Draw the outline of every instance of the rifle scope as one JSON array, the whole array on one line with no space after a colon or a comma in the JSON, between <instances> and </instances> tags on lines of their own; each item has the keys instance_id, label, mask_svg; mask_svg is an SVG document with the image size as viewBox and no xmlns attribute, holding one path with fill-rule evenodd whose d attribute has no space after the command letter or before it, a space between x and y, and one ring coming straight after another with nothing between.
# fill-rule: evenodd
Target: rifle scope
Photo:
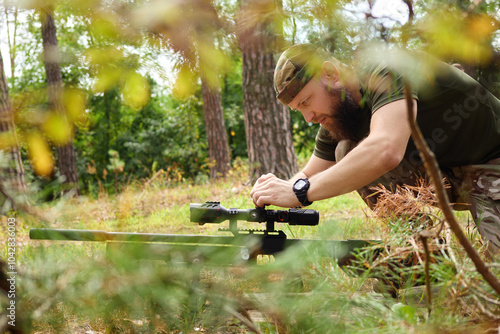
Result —
<instances>
[{"instance_id":1,"label":"rifle scope","mask_svg":"<svg viewBox=\"0 0 500 334\"><path fill-rule=\"evenodd\" d=\"M191 222L195 222L201 225L208 223L221 223L227 220L234 221L241 220L251 222L260 222L258 223L270 222L287 223L290 225L298 225L313 226L318 225L319 219L319 215L318 211L309 209L299 209L277 210L267 210L263 208L247 209L243 210L234 208L228 209L220 205L220 202L207 202L202 204L194 203L190 203L190 216Z\"/></svg>"}]
</instances>

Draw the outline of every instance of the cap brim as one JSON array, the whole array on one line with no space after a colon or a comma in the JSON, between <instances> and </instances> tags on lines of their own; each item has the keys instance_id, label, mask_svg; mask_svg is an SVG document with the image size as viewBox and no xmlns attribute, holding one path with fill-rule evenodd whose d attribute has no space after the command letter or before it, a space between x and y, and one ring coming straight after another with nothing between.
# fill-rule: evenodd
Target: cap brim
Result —
<instances>
[{"instance_id":1,"label":"cap brim","mask_svg":"<svg viewBox=\"0 0 500 334\"><path fill-rule=\"evenodd\" d=\"M304 66L295 76L283 89L277 96L278 100L285 105L288 105L298 94L305 86L311 79L314 75L314 72L309 69L308 62Z\"/></svg>"}]
</instances>

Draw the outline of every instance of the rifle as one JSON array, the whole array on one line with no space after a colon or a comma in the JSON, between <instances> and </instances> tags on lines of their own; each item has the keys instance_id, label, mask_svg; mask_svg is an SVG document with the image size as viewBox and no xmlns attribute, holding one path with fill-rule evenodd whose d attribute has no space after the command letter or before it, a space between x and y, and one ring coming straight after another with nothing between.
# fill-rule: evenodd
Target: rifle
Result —
<instances>
[{"instance_id":1,"label":"rifle","mask_svg":"<svg viewBox=\"0 0 500 334\"><path fill-rule=\"evenodd\" d=\"M229 228L218 228L222 232L228 232L233 235L190 235L166 234L110 232L92 230L56 229L34 228L30 230L30 239L39 240L53 240L106 242L107 254L124 254L133 258L169 261L213 263L225 265L236 265L255 261L259 255L277 255L287 249L300 246L324 256L342 259L371 242L363 240L321 240L289 239L283 231L275 229L275 223L285 223L289 225L316 226L320 220L318 211L307 209L269 210L262 208L248 209L244 210L232 208L227 210L218 202L207 202L202 204L190 203L190 220L201 225L208 223L219 224L229 220ZM238 221L265 223L265 229L238 229Z\"/></svg>"}]
</instances>

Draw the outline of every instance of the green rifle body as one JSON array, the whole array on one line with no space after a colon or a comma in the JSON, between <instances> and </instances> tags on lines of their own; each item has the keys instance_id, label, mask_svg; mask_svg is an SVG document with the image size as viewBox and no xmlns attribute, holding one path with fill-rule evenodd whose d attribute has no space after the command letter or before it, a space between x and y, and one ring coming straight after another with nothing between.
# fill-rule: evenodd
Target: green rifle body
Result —
<instances>
[{"instance_id":1,"label":"green rifle body","mask_svg":"<svg viewBox=\"0 0 500 334\"><path fill-rule=\"evenodd\" d=\"M108 254L124 254L134 258L184 262L197 261L220 264L240 264L256 259L258 255L275 255L289 248L300 247L319 255L341 259L355 251L370 244L367 240L329 240L289 239L283 231L274 229L274 222L291 224L313 226L318 224L319 218L317 211L300 209L280 210L251 209L247 210L226 209L217 202L208 202L203 204L190 204L191 221L202 225L206 223L220 223L229 219L230 224L229 229L223 230L233 235L192 235L141 233L111 232L92 230L58 229L35 228L30 230L30 238L34 240L51 240L97 242L106 242ZM238 220L244 220L252 222L266 223L266 230L239 230L236 225Z\"/></svg>"}]
</instances>

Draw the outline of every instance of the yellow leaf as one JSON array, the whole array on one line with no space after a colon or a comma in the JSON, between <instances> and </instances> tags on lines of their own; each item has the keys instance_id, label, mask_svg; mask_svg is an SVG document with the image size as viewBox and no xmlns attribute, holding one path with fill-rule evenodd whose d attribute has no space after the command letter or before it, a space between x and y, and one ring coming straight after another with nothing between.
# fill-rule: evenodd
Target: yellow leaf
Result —
<instances>
[{"instance_id":1,"label":"yellow leaf","mask_svg":"<svg viewBox=\"0 0 500 334\"><path fill-rule=\"evenodd\" d=\"M135 72L130 72L126 77L122 88L122 92L124 99L125 103L135 109L139 109L143 107L149 101L150 95L150 89L148 81L144 77L139 74Z\"/></svg>"},{"instance_id":2,"label":"yellow leaf","mask_svg":"<svg viewBox=\"0 0 500 334\"><path fill-rule=\"evenodd\" d=\"M124 57L123 51L113 46L102 48L90 48L86 50L84 54L89 63L96 65L101 65L108 66L112 63L116 63L122 60Z\"/></svg>"},{"instance_id":3,"label":"yellow leaf","mask_svg":"<svg viewBox=\"0 0 500 334\"><path fill-rule=\"evenodd\" d=\"M476 15L467 17L462 13L456 11L445 10L431 14L423 21L423 26L429 45L429 51L442 58L461 60L469 63L482 62L488 61L491 56L491 51L488 42L497 25L495 20L486 15Z\"/></svg>"},{"instance_id":4,"label":"yellow leaf","mask_svg":"<svg viewBox=\"0 0 500 334\"><path fill-rule=\"evenodd\" d=\"M67 89L64 93L63 102L64 100L65 109L69 118L74 122L80 119L85 115L86 97L82 91L78 89Z\"/></svg>"},{"instance_id":5,"label":"yellow leaf","mask_svg":"<svg viewBox=\"0 0 500 334\"><path fill-rule=\"evenodd\" d=\"M58 145L62 145L67 144L71 140L72 136L72 126L65 120L63 116L58 114L54 112L50 112L42 126L44 133L54 144Z\"/></svg>"},{"instance_id":6,"label":"yellow leaf","mask_svg":"<svg viewBox=\"0 0 500 334\"><path fill-rule=\"evenodd\" d=\"M498 27L498 22L486 14L477 15L468 20L467 25L467 30L472 38L479 40L483 40L488 39L491 35Z\"/></svg>"},{"instance_id":7,"label":"yellow leaf","mask_svg":"<svg viewBox=\"0 0 500 334\"><path fill-rule=\"evenodd\" d=\"M121 72L116 68L112 66L108 66L103 69L97 74L97 80L93 87L94 92L98 93L101 92L105 92L117 85L121 77Z\"/></svg>"},{"instance_id":8,"label":"yellow leaf","mask_svg":"<svg viewBox=\"0 0 500 334\"><path fill-rule=\"evenodd\" d=\"M183 99L187 98L193 95L195 91L194 74L192 70L187 66L182 66L177 74L176 82L175 82L173 90L173 94L178 98Z\"/></svg>"},{"instance_id":9,"label":"yellow leaf","mask_svg":"<svg viewBox=\"0 0 500 334\"><path fill-rule=\"evenodd\" d=\"M28 154L32 165L36 174L42 176L49 176L52 172L54 166L54 162L51 151L49 146L43 137L40 133L36 132L28 135L27 139L28 149Z\"/></svg>"}]
</instances>

